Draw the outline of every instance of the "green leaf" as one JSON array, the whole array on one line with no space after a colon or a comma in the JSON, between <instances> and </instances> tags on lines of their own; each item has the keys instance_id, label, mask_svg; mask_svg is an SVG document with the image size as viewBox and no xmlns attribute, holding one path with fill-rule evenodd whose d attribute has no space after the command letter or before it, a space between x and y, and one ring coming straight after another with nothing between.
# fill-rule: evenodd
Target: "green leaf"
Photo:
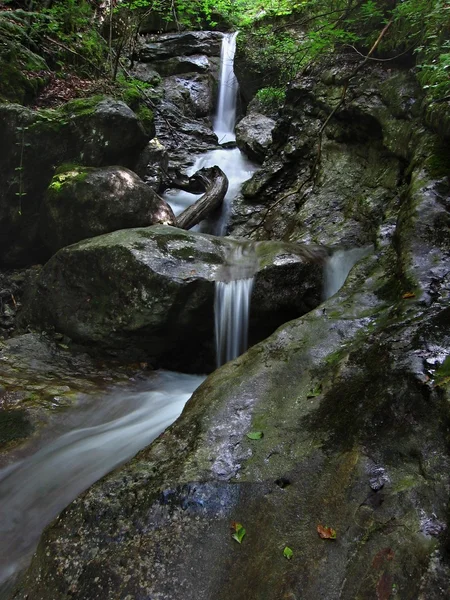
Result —
<instances>
[{"instance_id":1,"label":"green leaf","mask_svg":"<svg viewBox=\"0 0 450 600\"><path fill-rule=\"evenodd\" d=\"M242 541L246 534L246 531L242 524L233 521L231 524L231 527L234 531L233 535L232 533L232 538L240 544L242 543Z\"/></svg>"},{"instance_id":2,"label":"green leaf","mask_svg":"<svg viewBox=\"0 0 450 600\"><path fill-rule=\"evenodd\" d=\"M322 391L322 385L319 383L307 393L307 398L313 398L318 396L321 395Z\"/></svg>"},{"instance_id":3,"label":"green leaf","mask_svg":"<svg viewBox=\"0 0 450 600\"><path fill-rule=\"evenodd\" d=\"M286 546L283 551L283 554L285 558L289 560L293 557L293 553L292 549Z\"/></svg>"},{"instance_id":4,"label":"green leaf","mask_svg":"<svg viewBox=\"0 0 450 600\"><path fill-rule=\"evenodd\" d=\"M264 434L263 433L262 431L255 431L251 432L248 432L246 435L249 439L254 440L258 440L262 438Z\"/></svg>"}]
</instances>

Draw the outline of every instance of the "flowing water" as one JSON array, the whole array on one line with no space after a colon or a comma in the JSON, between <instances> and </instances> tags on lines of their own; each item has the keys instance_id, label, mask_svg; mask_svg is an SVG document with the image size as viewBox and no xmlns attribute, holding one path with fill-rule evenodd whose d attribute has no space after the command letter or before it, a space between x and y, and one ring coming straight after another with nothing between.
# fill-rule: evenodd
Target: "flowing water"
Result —
<instances>
[{"instance_id":1,"label":"flowing water","mask_svg":"<svg viewBox=\"0 0 450 600\"><path fill-rule=\"evenodd\" d=\"M373 245L345 250L338 250L333 253L328 260L325 268L324 279L324 284L323 299L326 300L332 296L343 286L352 267L361 259L370 254L373 250Z\"/></svg>"},{"instance_id":2,"label":"flowing water","mask_svg":"<svg viewBox=\"0 0 450 600\"><path fill-rule=\"evenodd\" d=\"M113 392L108 396L78 407L71 415L71 426L78 421L76 427L44 446L33 455L7 467L0 471L0 598L5 597L15 573L26 566L30 559L43 529L66 506L83 491L104 475L133 456L167 428L180 414L185 404L193 392L203 381L204 377L161 371L134 390Z\"/></svg>"},{"instance_id":3,"label":"flowing water","mask_svg":"<svg viewBox=\"0 0 450 600\"><path fill-rule=\"evenodd\" d=\"M219 79L219 94L217 112L214 121L214 131L218 137L220 144L236 140L234 131L236 120L236 109L237 103L238 83L234 71L234 59L236 48L237 31L236 33L224 35L221 51L221 57Z\"/></svg>"},{"instance_id":4,"label":"flowing water","mask_svg":"<svg viewBox=\"0 0 450 600\"><path fill-rule=\"evenodd\" d=\"M250 178L257 168L238 148L227 148L223 147L208 152L198 157L194 164L186 173L190 176L203 167L219 166L227 176L229 183L228 191L224 199L220 215L209 220L201 229L206 232L220 236L225 235L232 201L237 195L243 183ZM219 83L218 103L214 123L214 130L221 144L235 140L236 107L238 88L238 83L233 71L233 67L237 33L224 35L222 44ZM178 190L168 190L163 197L171 206L177 216L201 196Z\"/></svg>"},{"instance_id":5,"label":"flowing water","mask_svg":"<svg viewBox=\"0 0 450 600\"><path fill-rule=\"evenodd\" d=\"M257 267L256 256L251 246L237 246L231 254L226 266L222 268L215 285L215 321L216 353L217 367L237 357L247 349L248 327L251 295L253 286L253 276Z\"/></svg>"}]
</instances>

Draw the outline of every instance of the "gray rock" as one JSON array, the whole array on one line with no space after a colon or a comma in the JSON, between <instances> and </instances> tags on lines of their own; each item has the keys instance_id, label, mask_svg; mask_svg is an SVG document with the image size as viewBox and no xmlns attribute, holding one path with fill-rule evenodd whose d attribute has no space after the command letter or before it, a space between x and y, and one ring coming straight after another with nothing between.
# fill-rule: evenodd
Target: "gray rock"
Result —
<instances>
[{"instance_id":1,"label":"gray rock","mask_svg":"<svg viewBox=\"0 0 450 600\"><path fill-rule=\"evenodd\" d=\"M144 181L147 185L157 192L163 185L168 183L168 172L169 158L167 150L163 144L157 138L153 138L147 145L142 152L135 167L135 171Z\"/></svg>"},{"instance_id":2,"label":"gray rock","mask_svg":"<svg viewBox=\"0 0 450 600\"><path fill-rule=\"evenodd\" d=\"M175 56L163 61L156 61L152 62L152 68L164 77L188 73L199 73L203 74L209 72L211 65L207 56L203 55L193 55L191 56Z\"/></svg>"},{"instance_id":3,"label":"gray rock","mask_svg":"<svg viewBox=\"0 0 450 600\"><path fill-rule=\"evenodd\" d=\"M192 117L206 117L211 114L213 107L213 81L211 77L207 75L192 75L183 77L174 76L165 78L163 84L165 99L179 108L184 115Z\"/></svg>"},{"instance_id":4,"label":"gray rock","mask_svg":"<svg viewBox=\"0 0 450 600\"><path fill-rule=\"evenodd\" d=\"M272 132L276 124L274 120L261 114L255 113L251 113L242 119L236 126L236 141L239 148L253 160L262 164L272 143Z\"/></svg>"},{"instance_id":5,"label":"gray rock","mask_svg":"<svg viewBox=\"0 0 450 600\"><path fill-rule=\"evenodd\" d=\"M203 31L189 31L191 32L174 33L170 33L157 36L149 36L146 44L138 50L138 58L140 62L151 62L177 56L187 55L196 55L201 54L209 56L219 56L220 52L223 34L219 32Z\"/></svg>"},{"instance_id":6,"label":"gray rock","mask_svg":"<svg viewBox=\"0 0 450 600\"><path fill-rule=\"evenodd\" d=\"M53 253L64 247L84 239L90 238L120 229L149 226L158 223L175 225L175 218L169 205L149 187L134 172L122 167L85 168L74 167L67 170L61 170L54 177L48 189L41 208L39 222L39 230L42 241Z\"/></svg>"}]
</instances>

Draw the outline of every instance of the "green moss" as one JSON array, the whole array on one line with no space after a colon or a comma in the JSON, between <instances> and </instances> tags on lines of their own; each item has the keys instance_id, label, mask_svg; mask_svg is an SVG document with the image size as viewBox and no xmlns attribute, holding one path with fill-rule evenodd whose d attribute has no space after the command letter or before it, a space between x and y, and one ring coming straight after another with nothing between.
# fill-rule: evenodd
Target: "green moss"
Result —
<instances>
[{"instance_id":1,"label":"green moss","mask_svg":"<svg viewBox=\"0 0 450 600\"><path fill-rule=\"evenodd\" d=\"M450 175L450 146L441 142L436 143L433 154L426 160L425 165L428 171L432 177L439 178Z\"/></svg>"},{"instance_id":2,"label":"green moss","mask_svg":"<svg viewBox=\"0 0 450 600\"><path fill-rule=\"evenodd\" d=\"M101 95L97 95L87 98L80 98L72 100L59 109L62 114L69 115L67 114L78 116L88 116L94 114L96 108L99 103L105 99L105 97Z\"/></svg>"},{"instance_id":3,"label":"green moss","mask_svg":"<svg viewBox=\"0 0 450 600\"><path fill-rule=\"evenodd\" d=\"M79 182L85 181L92 170L93 169L84 167L78 165L64 164L57 169L48 188L49 191L55 193L59 193L64 185L67 183L73 184Z\"/></svg>"},{"instance_id":4,"label":"green moss","mask_svg":"<svg viewBox=\"0 0 450 600\"><path fill-rule=\"evenodd\" d=\"M419 482L418 482L417 478L411 475L407 475L394 484L392 491L395 493L397 493L408 490L417 486Z\"/></svg>"},{"instance_id":5,"label":"green moss","mask_svg":"<svg viewBox=\"0 0 450 600\"><path fill-rule=\"evenodd\" d=\"M142 124L146 133L150 135L153 133L154 121L154 116L153 111L144 105L140 105L135 112Z\"/></svg>"},{"instance_id":6,"label":"green moss","mask_svg":"<svg viewBox=\"0 0 450 600\"><path fill-rule=\"evenodd\" d=\"M436 385L441 387L450 385L450 357L449 355L438 369L435 374L435 379Z\"/></svg>"}]
</instances>

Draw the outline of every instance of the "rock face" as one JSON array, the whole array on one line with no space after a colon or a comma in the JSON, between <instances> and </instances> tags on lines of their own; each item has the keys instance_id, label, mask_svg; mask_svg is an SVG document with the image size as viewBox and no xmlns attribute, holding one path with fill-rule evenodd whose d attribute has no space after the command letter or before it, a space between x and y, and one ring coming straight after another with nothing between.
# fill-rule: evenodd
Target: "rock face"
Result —
<instances>
[{"instance_id":1,"label":"rock face","mask_svg":"<svg viewBox=\"0 0 450 600\"><path fill-rule=\"evenodd\" d=\"M54 328L77 342L123 358L145 360L166 367L197 371L213 368L215 361L213 347L214 330L213 319L214 281L220 277L220 271L236 242L201 234L195 234L164 226L124 230L90 239L60 250L42 269L34 291L27 299L22 317L22 323L38 325L39 329ZM327 254L322 248L306 250L301 247L268 242L257 246L256 251L259 258L259 269L256 275L252 312L253 338L266 334L288 318L304 313L320 302L322 281L320 264L324 264Z\"/></svg>"},{"instance_id":2,"label":"rock face","mask_svg":"<svg viewBox=\"0 0 450 600\"><path fill-rule=\"evenodd\" d=\"M170 157L168 172L172 177L181 169L193 164L196 154L216 148L219 141L213 131L210 117L213 111L216 99L221 47L223 33L203 31L175 33L148 36L145 42L141 42L136 54L137 62L133 68L133 75L143 81L157 83L160 77L160 83L154 92L155 102L158 108L155 115L155 121L158 139L168 151Z\"/></svg>"},{"instance_id":3,"label":"rock face","mask_svg":"<svg viewBox=\"0 0 450 600\"><path fill-rule=\"evenodd\" d=\"M53 253L61 248L82 240L120 229L143 227L160 223L175 225L175 218L169 205L150 188L134 172L122 167L104 167L100 169L75 167L71 169L59 171L54 177L48 189L40 212L39 231L43 242Z\"/></svg>"},{"instance_id":4,"label":"rock face","mask_svg":"<svg viewBox=\"0 0 450 600\"><path fill-rule=\"evenodd\" d=\"M73 101L58 110L34 111L15 104L0 104L0 136L2 143L0 150L0 174L4 183L0 191L0 262L5 265L26 264L45 258L46 252L37 245L37 215L45 192L54 173L55 166L70 162L96 167L111 164L132 166L150 137L137 116L125 103L111 99L92 98Z\"/></svg>"},{"instance_id":5,"label":"rock face","mask_svg":"<svg viewBox=\"0 0 450 600\"><path fill-rule=\"evenodd\" d=\"M239 148L251 159L259 163L263 163L272 142L272 132L276 124L274 120L261 114L255 113L251 113L242 119L236 127L236 141Z\"/></svg>"},{"instance_id":6,"label":"rock face","mask_svg":"<svg viewBox=\"0 0 450 600\"><path fill-rule=\"evenodd\" d=\"M377 66L364 68L348 88L345 104L333 114L322 135L319 161L319 135L325 115L329 115L337 105L343 79L353 71L354 64L343 57L339 68L328 64L295 82L287 92L286 103L273 133L272 153L263 166L243 187L241 200L235 204L231 231L240 237L250 233L256 239L278 238L328 244L361 245L374 242L386 214L395 215L409 177L408 164L427 161L431 171L437 175L447 174L435 170L431 163L439 162L442 143L434 133L425 127L420 115L421 92L413 75L409 72Z\"/></svg>"},{"instance_id":7,"label":"rock face","mask_svg":"<svg viewBox=\"0 0 450 600\"><path fill-rule=\"evenodd\" d=\"M220 50L223 34L219 32L203 31L176 33L171 33L155 36L149 36L145 44L139 49L137 57L140 62L150 62L180 56L204 55L211 56L215 56L220 55Z\"/></svg>"}]
</instances>

